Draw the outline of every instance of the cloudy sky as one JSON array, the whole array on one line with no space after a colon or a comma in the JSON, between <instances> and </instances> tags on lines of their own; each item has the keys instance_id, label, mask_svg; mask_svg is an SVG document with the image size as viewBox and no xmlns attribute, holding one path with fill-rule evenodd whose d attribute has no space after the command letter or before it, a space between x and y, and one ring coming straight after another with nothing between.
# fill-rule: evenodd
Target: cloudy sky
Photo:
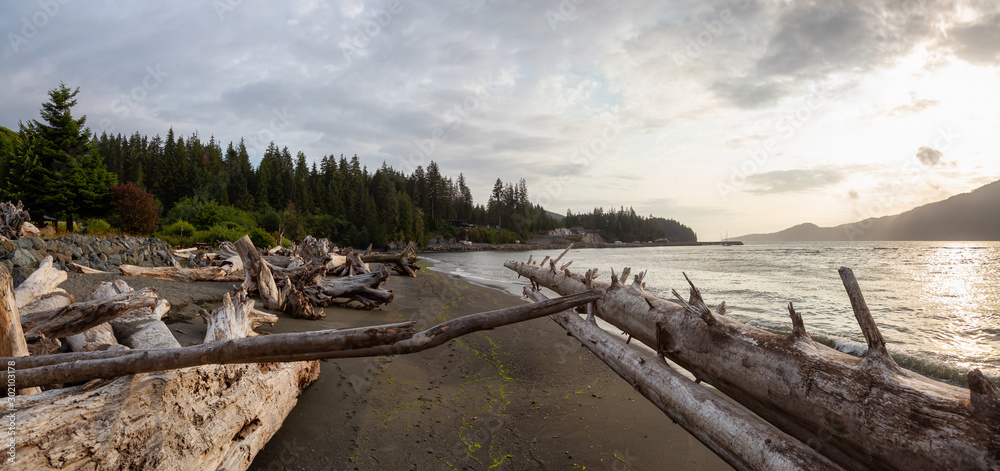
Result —
<instances>
[{"instance_id":1,"label":"cloudy sky","mask_svg":"<svg viewBox=\"0 0 1000 471\"><path fill-rule=\"evenodd\" d=\"M92 130L122 133L212 135L226 143L244 138L256 155L271 141L316 160L327 154L357 154L370 169L386 163L407 171L435 159L446 175L465 174L478 202L484 203L493 181L526 178L532 199L557 212L626 205L641 213L677 219L693 227L703 241L752 232L769 232L807 221L826 226L892 214L1000 179L1000 6L994 1L796 1L744 0L643 2L470 0L446 2L274 2L226 0L187 2L88 2L45 0L0 4L0 28L6 39L0 58L0 125L16 129L19 120L36 118L47 91L62 81L81 90L76 114L86 114Z\"/></svg>"}]
</instances>

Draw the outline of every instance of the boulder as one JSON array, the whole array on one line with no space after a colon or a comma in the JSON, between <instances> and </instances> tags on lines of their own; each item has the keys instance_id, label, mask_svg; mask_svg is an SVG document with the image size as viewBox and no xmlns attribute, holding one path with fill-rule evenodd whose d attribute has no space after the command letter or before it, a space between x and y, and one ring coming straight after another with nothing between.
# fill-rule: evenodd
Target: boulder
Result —
<instances>
[{"instance_id":1,"label":"boulder","mask_svg":"<svg viewBox=\"0 0 1000 471\"><path fill-rule=\"evenodd\" d=\"M10 254L10 260L15 267L23 267L32 269L37 268L39 261L32 253L32 250L19 247Z\"/></svg>"}]
</instances>

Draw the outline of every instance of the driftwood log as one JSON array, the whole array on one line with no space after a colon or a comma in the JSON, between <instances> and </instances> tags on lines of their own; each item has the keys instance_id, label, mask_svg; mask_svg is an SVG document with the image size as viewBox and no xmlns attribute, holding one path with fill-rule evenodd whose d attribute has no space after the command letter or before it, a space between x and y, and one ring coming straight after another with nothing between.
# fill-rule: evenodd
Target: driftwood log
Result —
<instances>
[{"instance_id":1,"label":"driftwood log","mask_svg":"<svg viewBox=\"0 0 1000 471\"><path fill-rule=\"evenodd\" d=\"M132 265L119 265L119 269L124 276L140 276L150 278L185 282L210 281L230 282L243 280L245 275L231 265L227 267L218 267L210 266L197 268L165 267L143 267Z\"/></svg>"},{"instance_id":2,"label":"driftwood log","mask_svg":"<svg viewBox=\"0 0 1000 471\"><path fill-rule=\"evenodd\" d=\"M22 329L18 307L15 298L12 277L5 266L0 265L0 354L11 359L4 363L4 367L11 366L10 362L17 362L20 358L29 356L29 349ZM18 387L20 395L37 393L41 389L30 387Z\"/></svg>"},{"instance_id":3,"label":"driftwood log","mask_svg":"<svg viewBox=\"0 0 1000 471\"><path fill-rule=\"evenodd\" d=\"M402 252L398 253L371 253L362 255L361 259L366 263L378 263L390 265L399 274L411 277L416 277L416 271L420 269L415 263L417 258L413 242L410 242Z\"/></svg>"},{"instance_id":4,"label":"driftwood log","mask_svg":"<svg viewBox=\"0 0 1000 471\"><path fill-rule=\"evenodd\" d=\"M54 468L67 469L142 469L163 470L186 469L247 469L258 452L276 431L295 404L302 389L318 377L318 362L229 364L210 365L168 371L122 376L112 380L98 380L82 385L50 390L20 397L17 404L16 463L22 469ZM243 316L243 312L252 312L252 301L215 315L216 326L239 325L218 317ZM242 330L229 331L223 327L213 331L219 347L222 351ZM63 354L45 356L12 358L19 372L33 361L51 361ZM172 352L187 350L176 349L136 350L135 358ZM0 406L0 415L11 414L4 401ZM68 355L116 353L111 350ZM176 361L167 353L167 361Z\"/></svg>"},{"instance_id":5,"label":"driftwood log","mask_svg":"<svg viewBox=\"0 0 1000 471\"><path fill-rule=\"evenodd\" d=\"M234 248L238 253L244 267L244 281L243 286L248 294L258 294L262 300L265 308L275 310L281 310L284 303L283 296L276 283L273 274L255 247L249 236L245 235L234 244Z\"/></svg>"},{"instance_id":6,"label":"driftwood log","mask_svg":"<svg viewBox=\"0 0 1000 471\"><path fill-rule=\"evenodd\" d=\"M677 306L643 292L641 273L629 287L624 284L628 273L612 277L610 284L595 281L596 269L583 276L556 269L555 263L543 266L508 261L505 266L539 284L564 295L592 288L605 289L605 296L596 303L596 315L667 357L771 423L847 469L1000 469L1000 437L997 426L1000 417L990 413L1000 407L973 407L969 404L1000 404L1000 396L995 389L973 387L971 391L945 384L899 368L880 352L876 326L866 311L855 312L862 321L871 352L862 360L817 343L807 336L801 316L789 305L794 330L789 336L767 332L712 312L692 284L690 299ZM846 287L853 278L848 269L842 269ZM970 378L982 376L978 371L972 371Z\"/></svg>"},{"instance_id":7,"label":"driftwood log","mask_svg":"<svg viewBox=\"0 0 1000 471\"><path fill-rule=\"evenodd\" d=\"M51 339L61 338L76 334L102 323L106 322L138 309L155 307L157 300L157 291L153 288L145 288L140 291L116 295L111 297L84 302L74 303L59 309L31 313L21 317L22 327L26 335L41 335Z\"/></svg>"},{"instance_id":8,"label":"driftwood log","mask_svg":"<svg viewBox=\"0 0 1000 471\"><path fill-rule=\"evenodd\" d=\"M75 382L111 378L123 375L211 364L235 364L253 362L286 362L324 359L365 357L414 353L438 346L459 336L549 315L594 301L602 295L596 290L541 302L464 316L441 323L421 332L416 332L412 321L408 322L343 330L328 330L299 333L275 334L250 338L231 338L216 337L216 332L227 332L224 328L234 326L238 332L252 320L252 301L239 294L234 301L227 294L224 306L217 311L210 322L205 344L190 347L156 350L136 350L102 351L58 354L18 359L18 382L26 385ZM0 361L15 361L9 358L0 358ZM217 318L231 316L231 320Z\"/></svg>"},{"instance_id":9,"label":"driftwood log","mask_svg":"<svg viewBox=\"0 0 1000 471\"><path fill-rule=\"evenodd\" d=\"M569 310L552 315L552 319L560 325L669 417L736 469L752 471L805 470L839 470L843 469L804 444L750 413L700 386L669 366L661 355L646 356L598 326L591 316L584 320L574 311ZM540 292L525 288L524 295L537 303L546 299Z\"/></svg>"}]
</instances>

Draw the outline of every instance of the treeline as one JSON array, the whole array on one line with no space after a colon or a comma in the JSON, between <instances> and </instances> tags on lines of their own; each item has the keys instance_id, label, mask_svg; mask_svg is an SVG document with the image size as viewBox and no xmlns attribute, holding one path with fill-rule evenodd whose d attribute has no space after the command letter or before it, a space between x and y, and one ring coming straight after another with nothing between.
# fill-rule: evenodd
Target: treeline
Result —
<instances>
[{"instance_id":1,"label":"treeline","mask_svg":"<svg viewBox=\"0 0 1000 471\"><path fill-rule=\"evenodd\" d=\"M637 215L633 208L620 207L617 211L613 210L606 211L602 208L595 208L592 212L575 214L568 210L562 223L567 227L581 226L590 229L600 230L603 238L608 241L651 241L665 237L674 242L697 242L697 237L692 229L672 219L657 218L652 216L646 217Z\"/></svg>"},{"instance_id":2,"label":"treeline","mask_svg":"<svg viewBox=\"0 0 1000 471\"><path fill-rule=\"evenodd\" d=\"M172 208L181 203L191 206L184 198L214 202L254 213L265 230L296 240L308 233L355 246L412 240L424 243L432 233L454 234L451 221L477 225L500 226L524 239L529 239L532 232L555 228L559 224L541 208L528 200L526 183L523 179L516 185L497 180L497 188L486 206L475 204L463 173L456 179L443 175L437 163L431 160L426 169L419 165L409 176L384 163L372 173L357 157L325 156L310 165L304 153L292 154L288 148L271 143L264 153L260 164L254 169L244 142L231 143L223 150L213 136L205 144L197 134L176 138L171 128L164 139L159 136L151 138L135 133L130 136L102 134L94 143L107 166L121 180L134 182L160 197L171 223Z\"/></svg>"}]
</instances>

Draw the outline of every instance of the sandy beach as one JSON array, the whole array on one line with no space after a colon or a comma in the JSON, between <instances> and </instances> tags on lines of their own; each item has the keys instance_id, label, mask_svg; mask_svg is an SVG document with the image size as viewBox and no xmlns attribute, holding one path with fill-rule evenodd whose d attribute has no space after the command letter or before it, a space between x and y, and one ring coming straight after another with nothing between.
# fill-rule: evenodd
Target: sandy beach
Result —
<instances>
[{"instance_id":1,"label":"sandy beach","mask_svg":"<svg viewBox=\"0 0 1000 471\"><path fill-rule=\"evenodd\" d=\"M454 469L725 470L731 468L647 401L556 324L545 318L469 335L432 350L406 356L324 361L319 379L302 393L294 410L251 466L251 470L421 470ZM395 300L383 309L369 312L342 308L328 308L326 319L315 321L282 318L275 326L258 329L273 333L355 327L417 318L420 329L453 317L511 306L527 302L498 289L479 286L426 268L415 278L392 276L387 287L396 291ZM174 305L174 320L169 325L183 345L201 340L205 324L195 316L199 309L215 307L234 283L183 283L128 277L124 278L134 288L153 286ZM62 286L83 300L93 285L115 275L72 275Z\"/></svg>"}]
</instances>

